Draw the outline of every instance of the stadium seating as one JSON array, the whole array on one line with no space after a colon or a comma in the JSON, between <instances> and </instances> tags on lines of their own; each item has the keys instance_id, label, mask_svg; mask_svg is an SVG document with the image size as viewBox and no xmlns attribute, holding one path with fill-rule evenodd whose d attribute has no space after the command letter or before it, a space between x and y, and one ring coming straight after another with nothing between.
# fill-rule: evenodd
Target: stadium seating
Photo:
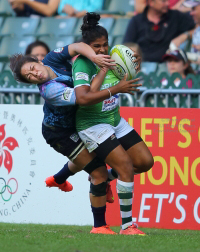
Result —
<instances>
[{"instance_id":1,"label":"stadium seating","mask_svg":"<svg viewBox=\"0 0 200 252\"><path fill-rule=\"evenodd\" d=\"M4 21L4 17L1 17L0 15L0 29Z\"/></svg>"},{"instance_id":2,"label":"stadium seating","mask_svg":"<svg viewBox=\"0 0 200 252\"><path fill-rule=\"evenodd\" d=\"M121 36L118 36L114 38L112 42L112 46L123 44L123 38L125 37Z\"/></svg>"},{"instance_id":3,"label":"stadium seating","mask_svg":"<svg viewBox=\"0 0 200 252\"><path fill-rule=\"evenodd\" d=\"M2 62L0 62L0 71L1 73L4 68L4 63Z\"/></svg>"},{"instance_id":4,"label":"stadium seating","mask_svg":"<svg viewBox=\"0 0 200 252\"><path fill-rule=\"evenodd\" d=\"M101 14L111 14L120 15L124 15L128 12L134 11L134 0L111 0L113 1L109 1L111 2L106 5L108 5L107 9L99 12Z\"/></svg>"},{"instance_id":5,"label":"stadium seating","mask_svg":"<svg viewBox=\"0 0 200 252\"><path fill-rule=\"evenodd\" d=\"M155 62L142 62L141 67L141 71L146 74L148 74L152 72L156 72L157 69L157 65L159 65Z\"/></svg>"},{"instance_id":6,"label":"stadium seating","mask_svg":"<svg viewBox=\"0 0 200 252\"><path fill-rule=\"evenodd\" d=\"M54 38L46 36L41 36L39 40L44 42L49 46L50 50L54 50L56 48L62 47L68 44L70 44L74 42L75 41L75 37L74 36L56 37L57 38L53 37Z\"/></svg>"},{"instance_id":7,"label":"stadium seating","mask_svg":"<svg viewBox=\"0 0 200 252\"><path fill-rule=\"evenodd\" d=\"M15 16L15 13L12 9L8 1L9 0L0 0L0 16Z\"/></svg>"},{"instance_id":8,"label":"stadium seating","mask_svg":"<svg viewBox=\"0 0 200 252\"><path fill-rule=\"evenodd\" d=\"M116 20L115 23L115 24L112 31L112 36L124 36L127 27L130 19L126 18L120 18Z\"/></svg>"},{"instance_id":9,"label":"stadium seating","mask_svg":"<svg viewBox=\"0 0 200 252\"><path fill-rule=\"evenodd\" d=\"M109 36L113 28L115 21L115 19L110 17L108 18L102 18L99 23L99 25L103 26L108 32ZM80 20L79 18L73 34L75 36L76 40L77 41L81 39L81 28L80 30L82 23L83 25L83 20L81 17Z\"/></svg>"},{"instance_id":10,"label":"stadium seating","mask_svg":"<svg viewBox=\"0 0 200 252\"><path fill-rule=\"evenodd\" d=\"M42 18L41 23L38 29L37 33L37 37L44 36L53 36L55 37L72 35L77 22L77 19L75 18L55 19L57 18L49 17L51 18Z\"/></svg>"},{"instance_id":11,"label":"stadium seating","mask_svg":"<svg viewBox=\"0 0 200 252\"><path fill-rule=\"evenodd\" d=\"M35 41L35 37L31 36L27 37L16 38L14 39L11 37L4 37L0 45L0 61L8 61L9 56L10 56L16 53L24 53L26 48L28 44L33 43L31 42Z\"/></svg>"},{"instance_id":12,"label":"stadium seating","mask_svg":"<svg viewBox=\"0 0 200 252\"><path fill-rule=\"evenodd\" d=\"M4 22L2 27L1 30L1 36L13 36L18 37L34 35L39 24L40 20L39 18L30 18L16 17L18 18L12 17L8 17Z\"/></svg>"}]
</instances>

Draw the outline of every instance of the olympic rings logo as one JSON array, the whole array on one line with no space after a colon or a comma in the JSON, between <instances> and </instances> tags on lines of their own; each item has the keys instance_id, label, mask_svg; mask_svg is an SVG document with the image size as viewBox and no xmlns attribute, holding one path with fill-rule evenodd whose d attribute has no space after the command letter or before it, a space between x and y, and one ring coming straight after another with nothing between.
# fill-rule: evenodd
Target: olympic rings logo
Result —
<instances>
[{"instance_id":1,"label":"olympic rings logo","mask_svg":"<svg viewBox=\"0 0 200 252\"><path fill-rule=\"evenodd\" d=\"M14 178L10 178L6 184L6 182L4 178L0 177L0 181L1 179L4 183L5 184L0 191L0 194L3 200L6 201L6 202L11 200L12 196L12 195L16 193L18 189L18 183L16 179ZM15 191L12 191L11 186L10 188L9 184L11 180L14 180L16 183L16 187ZM8 199L5 199L3 195L5 193L6 189L7 189L7 190L10 195Z\"/></svg>"}]
</instances>

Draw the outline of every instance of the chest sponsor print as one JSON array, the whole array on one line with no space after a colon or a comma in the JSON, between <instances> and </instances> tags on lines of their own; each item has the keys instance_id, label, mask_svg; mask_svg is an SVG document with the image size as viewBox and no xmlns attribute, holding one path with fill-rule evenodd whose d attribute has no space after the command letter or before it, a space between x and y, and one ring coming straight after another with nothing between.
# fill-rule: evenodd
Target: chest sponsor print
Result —
<instances>
[{"instance_id":1,"label":"chest sponsor print","mask_svg":"<svg viewBox=\"0 0 200 252\"><path fill-rule=\"evenodd\" d=\"M110 97L112 98L107 99L102 102L102 111L109 111L115 109L119 104L119 95L115 95L115 96Z\"/></svg>"}]
</instances>

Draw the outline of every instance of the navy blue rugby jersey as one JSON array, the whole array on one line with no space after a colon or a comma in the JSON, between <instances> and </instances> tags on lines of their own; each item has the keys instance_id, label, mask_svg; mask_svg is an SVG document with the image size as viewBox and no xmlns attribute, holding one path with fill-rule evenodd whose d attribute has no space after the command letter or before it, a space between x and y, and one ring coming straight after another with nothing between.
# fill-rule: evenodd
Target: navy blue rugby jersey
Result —
<instances>
[{"instance_id":1,"label":"navy blue rugby jersey","mask_svg":"<svg viewBox=\"0 0 200 252\"><path fill-rule=\"evenodd\" d=\"M44 115L43 123L48 126L62 127L67 128L71 128L75 127L75 117L77 106L75 106L76 99L72 79L72 69L70 61L72 57L69 54L68 50L68 46L64 46L66 47L56 49L47 54L43 61L44 65L49 67L55 72L58 77L45 83L38 85L40 92L41 96L44 98L45 102L43 109Z\"/></svg>"}]
</instances>

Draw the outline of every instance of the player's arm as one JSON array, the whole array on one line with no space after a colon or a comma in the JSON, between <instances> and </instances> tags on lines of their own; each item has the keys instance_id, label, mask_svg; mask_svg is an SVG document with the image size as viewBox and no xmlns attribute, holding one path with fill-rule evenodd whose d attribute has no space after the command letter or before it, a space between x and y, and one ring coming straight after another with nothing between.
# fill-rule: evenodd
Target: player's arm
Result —
<instances>
[{"instance_id":1,"label":"player's arm","mask_svg":"<svg viewBox=\"0 0 200 252\"><path fill-rule=\"evenodd\" d=\"M96 54L92 48L88 45L82 42L81 43L77 43L71 44L68 46L69 55L72 57L76 56L76 55L80 54L86 57L93 62L99 66L100 68L105 67L110 67L115 66L115 64L111 63L115 61L111 59L110 55L105 55L101 54L97 55Z\"/></svg>"},{"instance_id":2,"label":"player's arm","mask_svg":"<svg viewBox=\"0 0 200 252\"><path fill-rule=\"evenodd\" d=\"M132 94L133 91L138 91L140 90L136 88L142 86L142 84L134 84L134 83L139 81L139 78L138 78L134 80L126 81L126 77L125 75L124 79L119 82L120 83L116 85L107 89L101 90L102 91L93 92L91 91L89 86L85 85L80 86L75 89L76 95L76 103L83 106L92 105L96 104L104 100L109 98L114 95L118 93L128 93Z\"/></svg>"},{"instance_id":3,"label":"player's arm","mask_svg":"<svg viewBox=\"0 0 200 252\"><path fill-rule=\"evenodd\" d=\"M108 70L107 68L102 68L99 72L93 79L90 86L90 92L95 92L100 91L100 88L103 82L105 77Z\"/></svg>"},{"instance_id":4,"label":"player's arm","mask_svg":"<svg viewBox=\"0 0 200 252\"><path fill-rule=\"evenodd\" d=\"M140 80L138 79L133 80L129 81L126 81L126 75L124 79L125 80L121 80L118 85L116 85L107 89L101 90L102 91L92 92L90 89L90 85L94 77L95 72L94 67L88 60L86 60L78 58L74 63L73 68L73 76L74 84L76 95L76 103L83 106L91 105L96 104L104 100L109 98L113 95L117 94L118 93L132 93L132 91L138 91L136 88L142 85L140 84L133 84L138 81ZM97 85L101 85L103 81L103 76L99 76L102 78L95 80L97 81Z\"/></svg>"},{"instance_id":5,"label":"player's arm","mask_svg":"<svg viewBox=\"0 0 200 252\"><path fill-rule=\"evenodd\" d=\"M46 102L54 106L71 106L76 104L76 99L75 92L74 88L67 87L61 83L57 82L53 82L46 86L45 90L40 91L41 96L43 97Z\"/></svg>"},{"instance_id":6,"label":"player's arm","mask_svg":"<svg viewBox=\"0 0 200 252\"><path fill-rule=\"evenodd\" d=\"M20 3L25 4L32 8L34 10L46 16L52 16L56 11L58 7L60 0L49 0L47 4L34 1L30 0L9 0L11 4L12 3Z\"/></svg>"}]
</instances>

